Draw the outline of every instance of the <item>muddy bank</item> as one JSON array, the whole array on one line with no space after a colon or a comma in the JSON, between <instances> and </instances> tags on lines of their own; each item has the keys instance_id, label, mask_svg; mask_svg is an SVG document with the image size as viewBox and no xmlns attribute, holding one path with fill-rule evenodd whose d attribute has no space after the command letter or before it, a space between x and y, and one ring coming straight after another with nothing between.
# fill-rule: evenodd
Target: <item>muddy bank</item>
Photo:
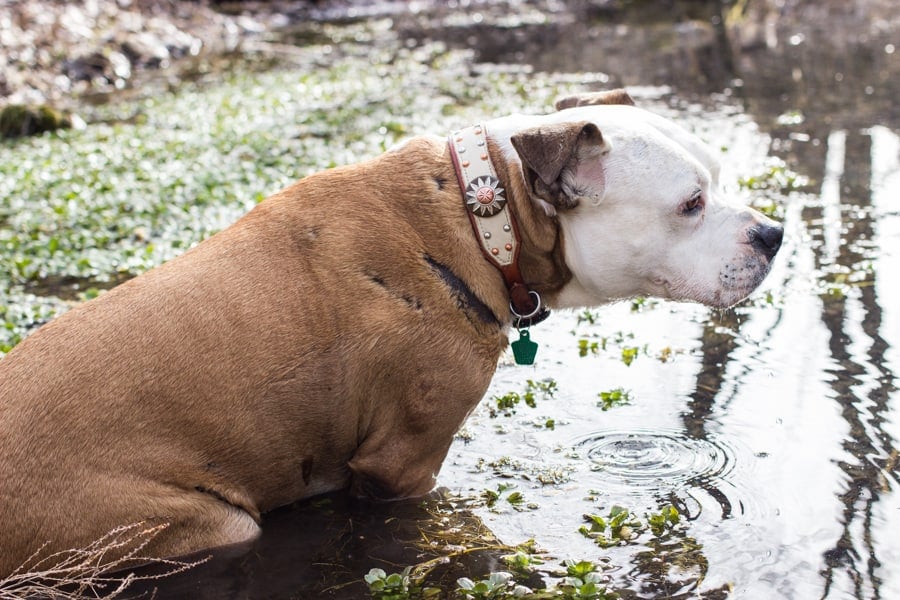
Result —
<instances>
[{"instance_id":1,"label":"muddy bank","mask_svg":"<svg viewBox=\"0 0 900 600\"><path fill-rule=\"evenodd\" d=\"M190 2L183 0L0 0L0 109L9 104L45 105L72 111L83 101L102 101L126 89L146 94L145 88L162 80L170 88L186 78L230 69L222 56L281 56L278 50L313 42L318 24L388 18L397 34L412 43L438 39L450 47L472 49L478 62L530 65L543 71L609 72L609 85L665 85L680 88L685 84L706 94L737 86L751 89L773 69L777 72L820 54L822 45L858 50L829 58L848 80L816 82L795 73L796 85L843 87L871 62L890 60L894 47L888 43L900 21L891 0L862 0L851 5L839 1L773 0L750 2L663 0L469 0L409 2L386 0L315 0ZM888 86L891 70L883 66L880 76L861 83L858 91L869 96ZM884 39L888 49L871 57L866 51L875 39ZM777 58L757 73L759 55ZM649 61L642 49L653 48L653 59Z\"/></svg>"}]
</instances>

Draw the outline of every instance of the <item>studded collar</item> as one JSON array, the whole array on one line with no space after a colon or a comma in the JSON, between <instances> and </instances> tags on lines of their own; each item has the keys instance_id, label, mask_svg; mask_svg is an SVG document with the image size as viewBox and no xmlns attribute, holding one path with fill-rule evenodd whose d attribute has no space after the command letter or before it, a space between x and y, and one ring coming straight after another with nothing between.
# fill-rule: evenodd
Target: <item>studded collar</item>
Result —
<instances>
[{"instance_id":1,"label":"studded collar","mask_svg":"<svg viewBox=\"0 0 900 600\"><path fill-rule=\"evenodd\" d=\"M549 316L549 309L542 304L539 294L527 287L517 265L521 245L515 216L506 196L506 192L496 173L488 152L486 129L483 124L455 131L449 137L449 147L468 215L480 247L486 259L501 272L510 295L510 309L513 316L513 326L520 330L541 322Z\"/></svg>"}]
</instances>

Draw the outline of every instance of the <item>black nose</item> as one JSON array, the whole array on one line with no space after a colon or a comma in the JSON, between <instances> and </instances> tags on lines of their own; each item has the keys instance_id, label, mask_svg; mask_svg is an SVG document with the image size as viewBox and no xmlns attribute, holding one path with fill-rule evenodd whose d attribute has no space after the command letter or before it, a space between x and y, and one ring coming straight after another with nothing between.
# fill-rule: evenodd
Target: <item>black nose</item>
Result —
<instances>
[{"instance_id":1,"label":"black nose","mask_svg":"<svg viewBox=\"0 0 900 600\"><path fill-rule=\"evenodd\" d=\"M748 230L750 244L758 251L765 255L770 260L773 258L781 246L783 237L783 227L779 225L758 224Z\"/></svg>"}]
</instances>

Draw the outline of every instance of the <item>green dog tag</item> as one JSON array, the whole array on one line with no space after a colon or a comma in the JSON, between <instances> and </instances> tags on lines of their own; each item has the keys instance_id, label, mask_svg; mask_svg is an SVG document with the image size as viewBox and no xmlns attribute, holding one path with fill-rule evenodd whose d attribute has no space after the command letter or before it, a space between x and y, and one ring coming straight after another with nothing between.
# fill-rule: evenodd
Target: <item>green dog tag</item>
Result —
<instances>
[{"instance_id":1,"label":"green dog tag","mask_svg":"<svg viewBox=\"0 0 900 600\"><path fill-rule=\"evenodd\" d=\"M529 365L533 364L538 348L538 344L530 340L530 335L527 329L519 330L519 339L511 343L515 361L518 365Z\"/></svg>"}]
</instances>

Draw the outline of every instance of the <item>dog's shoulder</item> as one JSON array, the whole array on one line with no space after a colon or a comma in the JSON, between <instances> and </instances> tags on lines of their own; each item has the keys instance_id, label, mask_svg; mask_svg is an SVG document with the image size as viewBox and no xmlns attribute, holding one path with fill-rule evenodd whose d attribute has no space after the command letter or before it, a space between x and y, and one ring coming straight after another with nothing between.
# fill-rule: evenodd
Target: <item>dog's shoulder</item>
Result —
<instances>
[{"instance_id":1,"label":"dog's shoulder","mask_svg":"<svg viewBox=\"0 0 900 600\"><path fill-rule=\"evenodd\" d=\"M447 142L446 138L435 135L418 135L401 141L388 148L386 154L403 153L411 152L431 154L440 154L446 148Z\"/></svg>"}]
</instances>

